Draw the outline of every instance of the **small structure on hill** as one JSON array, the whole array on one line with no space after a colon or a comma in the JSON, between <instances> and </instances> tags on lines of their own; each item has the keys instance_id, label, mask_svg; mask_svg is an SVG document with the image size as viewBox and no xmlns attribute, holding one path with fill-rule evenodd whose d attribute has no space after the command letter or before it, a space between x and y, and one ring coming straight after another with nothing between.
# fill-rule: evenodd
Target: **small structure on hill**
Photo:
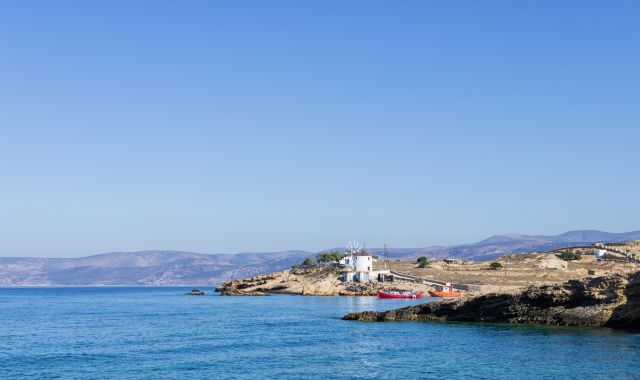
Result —
<instances>
[{"instance_id":1,"label":"small structure on hill","mask_svg":"<svg viewBox=\"0 0 640 380\"><path fill-rule=\"evenodd\" d=\"M352 266L354 263L354 256L351 254L346 254L343 258L339 260L339 265L344 266Z\"/></svg>"},{"instance_id":2,"label":"small structure on hill","mask_svg":"<svg viewBox=\"0 0 640 380\"><path fill-rule=\"evenodd\" d=\"M599 260L603 259L605 255L608 252L604 249L594 249L594 254L596 259Z\"/></svg>"},{"instance_id":3,"label":"small structure on hill","mask_svg":"<svg viewBox=\"0 0 640 380\"><path fill-rule=\"evenodd\" d=\"M385 278L389 278L390 270L386 269L380 270L374 270L374 262L377 261L375 257L368 252L356 242L349 242L345 251L345 256L341 259L339 263L343 269L342 276L342 280L345 282L371 282L384 281Z\"/></svg>"}]
</instances>

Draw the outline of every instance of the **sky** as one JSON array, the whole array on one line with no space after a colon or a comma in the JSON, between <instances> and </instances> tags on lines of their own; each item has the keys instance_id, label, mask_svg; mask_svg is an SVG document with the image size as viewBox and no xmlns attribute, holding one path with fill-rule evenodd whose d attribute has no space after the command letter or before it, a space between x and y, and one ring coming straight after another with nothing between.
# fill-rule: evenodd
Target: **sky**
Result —
<instances>
[{"instance_id":1,"label":"sky","mask_svg":"<svg viewBox=\"0 0 640 380\"><path fill-rule=\"evenodd\" d=\"M640 3L636 1L218 1L7 1L0 2L0 256L73 257L105 252L168 249L212 253L299 249L315 251L358 240L370 246L415 247L473 242L501 233L556 234L575 229L597 229L612 232L640 230L640 149Z\"/></svg>"}]
</instances>

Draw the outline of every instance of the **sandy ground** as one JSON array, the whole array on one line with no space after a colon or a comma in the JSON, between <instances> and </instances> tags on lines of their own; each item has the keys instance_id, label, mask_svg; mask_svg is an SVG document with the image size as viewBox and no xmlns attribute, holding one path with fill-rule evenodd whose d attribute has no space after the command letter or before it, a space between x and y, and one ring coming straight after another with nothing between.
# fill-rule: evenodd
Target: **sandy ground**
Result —
<instances>
[{"instance_id":1,"label":"sandy ground","mask_svg":"<svg viewBox=\"0 0 640 380\"><path fill-rule=\"evenodd\" d=\"M462 284L481 285L488 289L488 287L519 287L538 284L563 282L568 280L585 278L589 276L631 271L638 268L638 264L607 261L597 261L593 255L585 255L580 260L567 262L550 253L540 254L517 254L504 256L494 261L501 264L502 268L495 270L490 269L491 262L470 262L458 264L448 264L443 261L431 262L427 268L420 268L414 263L406 261L393 261L389 264L393 270L428 279Z\"/></svg>"}]
</instances>

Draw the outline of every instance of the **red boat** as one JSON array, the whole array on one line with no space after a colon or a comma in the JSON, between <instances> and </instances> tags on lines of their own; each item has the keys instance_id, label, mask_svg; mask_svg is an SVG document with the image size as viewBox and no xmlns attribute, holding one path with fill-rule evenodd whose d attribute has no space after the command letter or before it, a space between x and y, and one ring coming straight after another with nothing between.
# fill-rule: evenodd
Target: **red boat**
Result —
<instances>
[{"instance_id":1,"label":"red boat","mask_svg":"<svg viewBox=\"0 0 640 380\"><path fill-rule=\"evenodd\" d=\"M423 291L415 292L403 291L405 292L391 291L386 292L380 291L377 294L377 298L395 299L418 299L422 297Z\"/></svg>"}]
</instances>

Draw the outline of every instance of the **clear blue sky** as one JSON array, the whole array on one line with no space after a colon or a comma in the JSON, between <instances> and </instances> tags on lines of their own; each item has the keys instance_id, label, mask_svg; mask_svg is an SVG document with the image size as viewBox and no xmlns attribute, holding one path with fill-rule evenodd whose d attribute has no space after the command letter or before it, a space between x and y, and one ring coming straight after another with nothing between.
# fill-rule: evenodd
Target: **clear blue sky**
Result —
<instances>
[{"instance_id":1,"label":"clear blue sky","mask_svg":"<svg viewBox=\"0 0 640 380\"><path fill-rule=\"evenodd\" d=\"M119 250L176 249L210 253L294 249L318 250L356 239L373 246L409 247L471 242L499 233L555 234L572 229L590 228L618 232L640 229L640 3L636 1L225 1L15 1L0 2L0 256L77 256Z\"/></svg>"}]
</instances>

